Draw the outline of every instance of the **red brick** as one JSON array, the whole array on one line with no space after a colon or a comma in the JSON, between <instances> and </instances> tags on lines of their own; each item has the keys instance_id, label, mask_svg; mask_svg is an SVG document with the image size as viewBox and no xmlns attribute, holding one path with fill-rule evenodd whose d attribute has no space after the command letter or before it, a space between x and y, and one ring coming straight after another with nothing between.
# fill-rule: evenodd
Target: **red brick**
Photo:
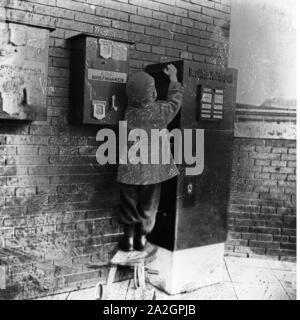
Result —
<instances>
[{"instance_id":1,"label":"red brick","mask_svg":"<svg viewBox=\"0 0 300 320\"><path fill-rule=\"evenodd\" d=\"M240 253L246 253L250 254L252 253L259 254L263 255L265 253L265 249L264 248L256 247L246 247L236 246L235 248L235 252Z\"/></svg>"},{"instance_id":2,"label":"red brick","mask_svg":"<svg viewBox=\"0 0 300 320\"><path fill-rule=\"evenodd\" d=\"M264 153L258 152L260 153L256 152L254 152L249 155L251 158L263 160L280 160L280 154Z\"/></svg>"},{"instance_id":3,"label":"red brick","mask_svg":"<svg viewBox=\"0 0 300 320\"><path fill-rule=\"evenodd\" d=\"M288 151L289 154L296 154L296 149L294 148L290 148Z\"/></svg>"},{"instance_id":4,"label":"red brick","mask_svg":"<svg viewBox=\"0 0 300 320\"><path fill-rule=\"evenodd\" d=\"M16 188L16 196L19 197L25 197L33 195L35 195L37 191L36 188L37 187L18 187L20 188Z\"/></svg>"},{"instance_id":5,"label":"red brick","mask_svg":"<svg viewBox=\"0 0 300 320\"><path fill-rule=\"evenodd\" d=\"M231 239L227 241L228 246L229 245L238 246L247 246L248 244L248 240L242 239Z\"/></svg>"},{"instance_id":6,"label":"red brick","mask_svg":"<svg viewBox=\"0 0 300 320\"><path fill-rule=\"evenodd\" d=\"M281 157L282 160L296 161L296 155L294 154L282 154Z\"/></svg>"},{"instance_id":7,"label":"red brick","mask_svg":"<svg viewBox=\"0 0 300 320\"><path fill-rule=\"evenodd\" d=\"M257 172L255 173L254 174L254 178L257 179L266 179L266 180L270 178L270 173L261 173Z\"/></svg>"},{"instance_id":8,"label":"red brick","mask_svg":"<svg viewBox=\"0 0 300 320\"><path fill-rule=\"evenodd\" d=\"M213 18L206 15L205 15L191 11L189 11L189 17L192 19L200 22L209 24L213 24Z\"/></svg>"},{"instance_id":9,"label":"red brick","mask_svg":"<svg viewBox=\"0 0 300 320\"><path fill-rule=\"evenodd\" d=\"M152 1L148 1L132 0L128 0L129 4L131 4L135 6L140 6L146 8L155 10L159 10L159 4L158 2L156 3Z\"/></svg>"},{"instance_id":10,"label":"red brick","mask_svg":"<svg viewBox=\"0 0 300 320\"><path fill-rule=\"evenodd\" d=\"M99 16L107 18L109 18L102 22L107 26L109 26L109 19L115 19L118 20L127 21L129 20L129 16L128 13L126 13L120 10L115 10L103 8L97 8L96 13Z\"/></svg>"},{"instance_id":11,"label":"red brick","mask_svg":"<svg viewBox=\"0 0 300 320\"><path fill-rule=\"evenodd\" d=\"M275 235L279 235L281 233L281 229L279 228L262 227L258 226L253 227L253 226L249 228L249 231L255 233L266 233Z\"/></svg>"},{"instance_id":12,"label":"red brick","mask_svg":"<svg viewBox=\"0 0 300 320\"><path fill-rule=\"evenodd\" d=\"M164 55L166 51L166 49L164 47L152 46L152 52L156 54L159 54Z\"/></svg>"},{"instance_id":13,"label":"red brick","mask_svg":"<svg viewBox=\"0 0 300 320\"><path fill-rule=\"evenodd\" d=\"M250 246L257 247L261 247L269 249L275 249L280 248L280 244L279 242L269 241L262 241L250 240Z\"/></svg>"},{"instance_id":14,"label":"red brick","mask_svg":"<svg viewBox=\"0 0 300 320\"><path fill-rule=\"evenodd\" d=\"M282 231L282 235L295 236L296 236L296 231L295 229L291 229L283 228Z\"/></svg>"},{"instance_id":15,"label":"red brick","mask_svg":"<svg viewBox=\"0 0 300 320\"><path fill-rule=\"evenodd\" d=\"M273 160L275 161L271 161L271 166L282 167L286 167L287 163L286 161L281 161Z\"/></svg>"},{"instance_id":16,"label":"red brick","mask_svg":"<svg viewBox=\"0 0 300 320\"><path fill-rule=\"evenodd\" d=\"M273 146L276 147L285 147L289 149L294 149L296 146L296 141L294 140L279 140L275 139L277 140L270 140ZM268 140L266 140L266 145L268 142Z\"/></svg>"},{"instance_id":17,"label":"red brick","mask_svg":"<svg viewBox=\"0 0 300 320\"><path fill-rule=\"evenodd\" d=\"M68 10L63 10L65 9L53 7L51 8L48 6L35 4L33 8L33 11L39 14L48 15L55 17L58 17L66 19L74 19L74 13Z\"/></svg>"},{"instance_id":18,"label":"red brick","mask_svg":"<svg viewBox=\"0 0 300 320\"><path fill-rule=\"evenodd\" d=\"M49 6L55 6L56 4L56 0L34 0L34 3L38 3L43 4Z\"/></svg>"},{"instance_id":19,"label":"red brick","mask_svg":"<svg viewBox=\"0 0 300 320\"><path fill-rule=\"evenodd\" d=\"M280 147L274 147L276 148L272 148L272 153L279 153L286 154L288 152L288 148Z\"/></svg>"},{"instance_id":20,"label":"red brick","mask_svg":"<svg viewBox=\"0 0 300 320\"><path fill-rule=\"evenodd\" d=\"M289 237L289 241L292 243L296 243L297 239L295 236L291 236ZM288 239L284 238L285 239L281 241L285 242L283 241L287 242L288 240Z\"/></svg>"},{"instance_id":21,"label":"red brick","mask_svg":"<svg viewBox=\"0 0 300 320\"><path fill-rule=\"evenodd\" d=\"M153 19L155 19L165 21L167 20L167 15L164 13L153 11ZM184 23L181 24L185 25Z\"/></svg>"},{"instance_id":22,"label":"red brick","mask_svg":"<svg viewBox=\"0 0 300 320\"><path fill-rule=\"evenodd\" d=\"M296 175L291 175L290 173L287 177L288 181L296 181Z\"/></svg>"},{"instance_id":23,"label":"red brick","mask_svg":"<svg viewBox=\"0 0 300 320\"><path fill-rule=\"evenodd\" d=\"M287 174L271 174L271 179L274 180L286 180L287 176Z\"/></svg>"},{"instance_id":24,"label":"red brick","mask_svg":"<svg viewBox=\"0 0 300 320\"><path fill-rule=\"evenodd\" d=\"M32 13L23 11L7 9L6 12L6 18L12 20L16 22L19 22L31 24L38 25L42 27L49 28L55 28L56 22L55 18L36 14L32 15Z\"/></svg>"},{"instance_id":25,"label":"red brick","mask_svg":"<svg viewBox=\"0 0 300 320\"><path fill-rule=\"evenodd\" d=\"M66 9L78 11L92 14L96 12L95 11L90 5L69 0L57 0L57 2L56 2L58 7L66 8Z\"/></svg>"},{"instance_id":26,"label":"red brick","mask_svg":"<svg viewBox=\"0 0 300 320\"><path fill-rule=\"evenodd\" d=\"M283 174L295 174L295 168L283 168L281 167L279 172Z\"/></svg>"},{"instance_id":27,"label":"red brick","mask_svg":"<svg viewBox=\"0 0 300 320\"><path fill-rule=\"evenodd\" d=\"M257 240L257 234L253 233L242 233L242 237L243 239L252 240Z\"/></svg>"},{"instance_id":28,"label":"red brick","mask_svg":"<svg viewBox=\"0 0 300 320\"><path fill-rule=\"evenodd\" d=\"M297 167L296 166L296 161L288 161L288 167L293 168Z\"/></svg>"},{"instance_id":29,"label":"red brick","mask_svg":"<svg viewBox=\"0 0 300 320\"><path fill-rule=\"evenodd\" d=\"M261 146L255 146L255 150L260 153L271 153L272 148L271 147Z\"/></svg>"},{"instance_id":30,"label":"red brick","mask_svg":"<svg viewBox=\"0 0 300 320\"><path fill-rule=\"evenodd\" d=\"M257 236L257 240L260 241L266 241L270 242L268 241L273 241L273 235L271 234L258 234Z\"/></svg>"}]
</instances>

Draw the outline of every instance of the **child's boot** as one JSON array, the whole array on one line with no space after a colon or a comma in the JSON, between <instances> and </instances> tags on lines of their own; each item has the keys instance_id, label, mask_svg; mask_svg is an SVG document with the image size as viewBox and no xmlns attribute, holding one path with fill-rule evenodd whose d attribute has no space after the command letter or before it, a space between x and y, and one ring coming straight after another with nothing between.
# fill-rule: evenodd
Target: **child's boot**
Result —
<instances>
[{"instance_id":1,"label":"child's boot","mask_svg":"<svg viewBox=\"0 0 300 320\"><path fill-rule=\"evenodd\" d=\"M147 243L146 232L144 232L144 231L141 224L137 224L136 226L134 242L134 246L135 250L142 251L144 251L146 247Z\"/></svg>"},{"instance_id":2,"label":"child's boot","mask_svg":"<svg viewBox=\"0 0 300 320\"><path fill-rule=\"evenodd\" d=\"M124 251L133 251L134 249L134 239L135 227L132 223L132 225L128 224L124 224L124 235L122 239L119 244L120 249Z\"/></svg>"}]
</instances>

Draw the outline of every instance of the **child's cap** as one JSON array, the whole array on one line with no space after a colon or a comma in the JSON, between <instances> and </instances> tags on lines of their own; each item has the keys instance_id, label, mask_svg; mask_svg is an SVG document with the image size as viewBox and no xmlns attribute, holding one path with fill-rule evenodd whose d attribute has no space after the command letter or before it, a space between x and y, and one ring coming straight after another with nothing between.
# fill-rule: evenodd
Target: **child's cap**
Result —
<instances>
[{"instance_id":1,"label":"child's cap","mask_svg":"<svg viewBox=\"0 0 300 320\"><path fill-rule=\"evenodd\" d=\"M154 78L149 75L148 73L144 72L137 72L129 78L126 88L126 92L130 103L143 105L150 102L154 100L153 95L154 90L155 92L155 83Z\"/></svg>"}]
</instances>

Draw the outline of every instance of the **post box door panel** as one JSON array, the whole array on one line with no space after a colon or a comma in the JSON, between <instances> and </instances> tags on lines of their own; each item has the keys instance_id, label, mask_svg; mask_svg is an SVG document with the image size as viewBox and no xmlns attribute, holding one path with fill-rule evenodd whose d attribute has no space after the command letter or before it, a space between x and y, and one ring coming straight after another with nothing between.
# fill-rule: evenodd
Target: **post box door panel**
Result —
<instances>
[{"instance_id":1,"label":"post box door panel","mask_svg":"<svg viewBox=\"0 0 300 320\"><path fill-rule=\"evenodd\" d=\"M117 125L119 120L123 117L124 110L127 103L126 90L126 86L128 74L128 54L130 44L119 40L115 41L100 38L84 34L80 34L70 39L72 48L71 69L71 90L72 112L70 115L70 120L78 123L88 124Z\"/></svg>"},{"instance_id":2,"label":"post box door panel","mask_svg":"<svg viewBox=\"0 0 300 320\"><path fill-rule=\"evenodd\" d=\"M107 124L109 125L116 124L121 117L127 100L125 91L128 74L128 54L129 44L104 39L100 39L91 37L87 37L86 42L86 61L85 78L84 123Z\"/></svg>"},{"instance_id":3,"label":"post box door panel","mask_svg":"<svg viewBox=\"0 0 300 320\"><path fill-rule=\"evenodd\" d=\"M176 249L183 249L222 242L226 241L227 225L227 208L229 200L232 156L233 133L230 131L223 131L205 130L205 148L204 146L205 162L203 174L194 177L182 175L179 180L177 204L178 212L177 218L176 245ZM191 198L190 190L194 190L193 203L186 202Z\"/></svg>"}]
</instances>

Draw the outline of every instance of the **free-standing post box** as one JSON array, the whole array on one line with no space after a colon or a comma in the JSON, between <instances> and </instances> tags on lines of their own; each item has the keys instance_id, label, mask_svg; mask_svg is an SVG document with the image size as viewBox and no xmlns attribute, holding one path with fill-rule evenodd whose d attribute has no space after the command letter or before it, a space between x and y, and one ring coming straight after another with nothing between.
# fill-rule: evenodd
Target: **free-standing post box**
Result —
<instances>
[{"instance_id":1,"label":"free-standing post box","mask_svg":"<svg viewBox=\"0 0 300 320\"><path fill-rule=\"evenodd\" d=\"M150 282L171 294L193 290L200 287L217 283L222 281L222 276L224 253L224 246L227 234L227 210L229 199L232 155L235 106L236 97L237 71L233 69L224 69L186 61L176 61L172 63L178 68L178 79L185 87L182 109L170 125L169 130L176 128L181 129L198 129L200 133L198 141L193 136L193 148L198 147L194 144L200 144L201 152L199 161L204 163L200 174L187 176L185 170L188 165L184 162L179 167L180 175L173 179L163 183L159 210L155 227L150 237L151 241L159 246L158 257L152 264L151 268L159 270L159 276L152 276ZM158 95L158 99L166 99L169 82L168 77L162 72L167 64L149 65L145 70L155 78Z\"/></svg>"},{"instance_id":2,"label":"free-standing post box","mask_svg":"<svg viewBox=\"0 0 300 320\"><path fill-rule=\"evenodd\" d=\"M117 125L123 114L127 99L125 90L128 74L128 59L130 43L117 39L108 39L100 38L94 35L86 34L79 34L69 39L72 51L71 62L71 100L70 121L74 123L106 125Z\"/></svg>"}]
</instances>

